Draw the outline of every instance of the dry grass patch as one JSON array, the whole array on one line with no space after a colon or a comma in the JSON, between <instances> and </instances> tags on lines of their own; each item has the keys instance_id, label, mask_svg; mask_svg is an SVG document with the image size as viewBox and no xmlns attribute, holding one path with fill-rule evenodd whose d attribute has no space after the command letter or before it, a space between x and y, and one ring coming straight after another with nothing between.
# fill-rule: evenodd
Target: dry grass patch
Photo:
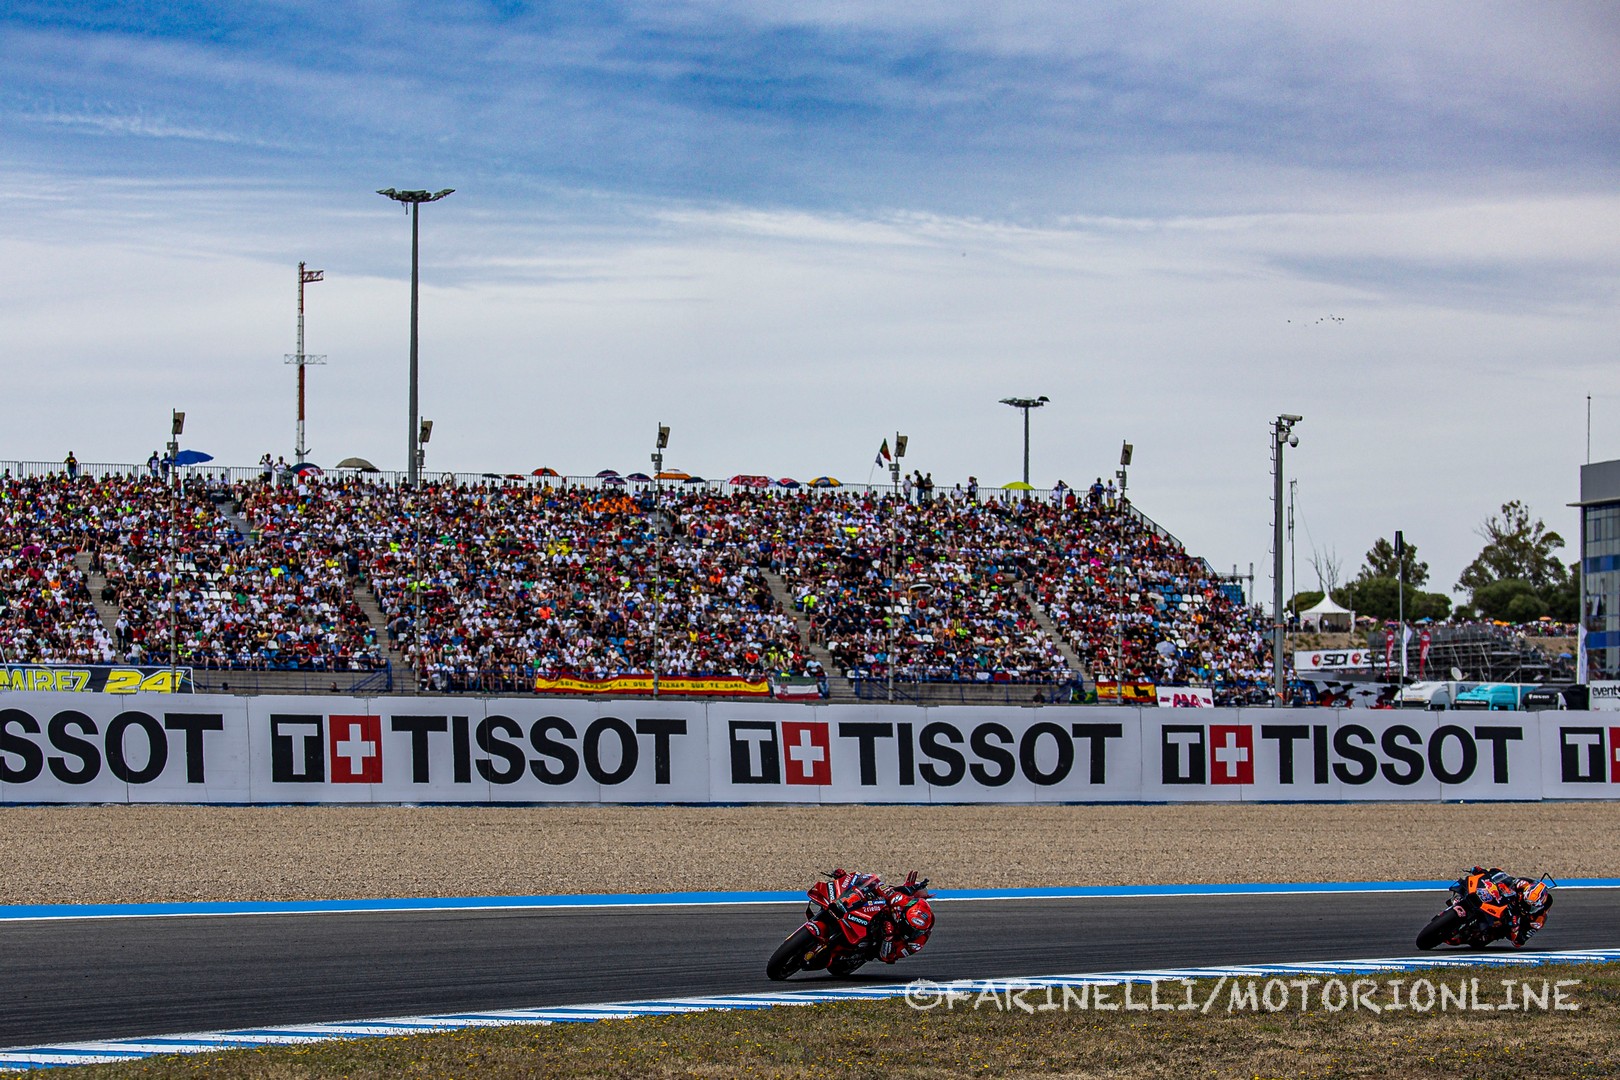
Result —
<instances>
[{"instance_id":1,"label":"dry grass patch","mask_svg":"<svg viewBox=\"0 0 1620 1080\"><path fill-rule=\"evenodd\" d=\"M1195 1012L1054 1011L1032 1015L984 1006L918 1012L899 1001L783 1008L533 1027L516 1027L185 1057L50 1071L51 1080L276 1080L459 1077L477 1080L538 1076L583 1080L629 1077L773 1077L814 1080L855 1073L934 1080L967 1076L1050 1078L1267 1077L1608 1077L1620 1073L1620 973L1601 965L1534 969L1430 972L1430 979L1478 977L1482 991L1502 1001L1501 978L1582 980L1570 992L1580 1011L1410 1012L1223 1012L1219 1003L1209 1016ZM1193 990L1197 1002L1213 984L1200 983Z\"/></svg>"}]
</instances>

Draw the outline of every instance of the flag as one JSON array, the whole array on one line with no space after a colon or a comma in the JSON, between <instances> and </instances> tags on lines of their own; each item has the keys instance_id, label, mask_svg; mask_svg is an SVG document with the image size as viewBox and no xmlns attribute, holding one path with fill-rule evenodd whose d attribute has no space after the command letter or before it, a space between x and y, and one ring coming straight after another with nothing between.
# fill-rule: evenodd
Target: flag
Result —
<instances>
[{"instance_id":1,"label":"flag","mask_svg":"<svg viewBox=\"0 0 1620 1080\"><path fill-rule=\"evenodd\" d=\"M874 463L880 466L885 462L891 460L891 454L888 443L885 437Z\"/></svg>"}]
</instances>

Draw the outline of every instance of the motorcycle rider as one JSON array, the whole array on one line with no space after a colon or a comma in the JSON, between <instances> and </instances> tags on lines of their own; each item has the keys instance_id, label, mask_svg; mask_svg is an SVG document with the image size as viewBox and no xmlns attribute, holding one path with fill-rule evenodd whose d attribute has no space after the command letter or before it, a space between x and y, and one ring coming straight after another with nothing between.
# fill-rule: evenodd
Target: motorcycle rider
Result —
<instances>
[{"instance_id":1,"label":"motorcycle rider","mask_svg":"<svg viewBox=\"0 0 1620 1080\"><path fill-rule=\"evenodd\" d=\"M1488 909L1482 906L1479 918L1489 940L1508 938L1516 948L1521 947L1544 926L1552 903L1552 891L1544 881L1513 876L1498 868L1486 868L1475 865L1467 878L1481 904L1501 909L1501 917L1493 917Z\"/></svg>"},{"instance_id":2,"label":"motorcycle rider","mask_svg":"<svg viewBox=\"0 0 1620 1080\"><path fill-rule=\"evenodd\" d=\"M877 957L889 965L921 950L930 936L934 918L927 890L928 879L919 880L916 871L911 871L904 883L898 886L887 886L878 875L860 873L850 874L850 888L861 889L883 898L886 905L881 925L872 927L872 937L879 941ZM835 880L845 877L846 871L841 868L833 870Z\"/></svg>"}]
</instances>

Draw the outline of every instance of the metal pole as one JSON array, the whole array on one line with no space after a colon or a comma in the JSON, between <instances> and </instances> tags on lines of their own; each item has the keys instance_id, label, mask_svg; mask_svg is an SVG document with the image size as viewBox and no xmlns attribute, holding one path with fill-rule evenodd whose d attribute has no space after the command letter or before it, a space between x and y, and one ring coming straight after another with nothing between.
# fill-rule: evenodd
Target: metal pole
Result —
<instances>
[{"instance_id":1,"label":"metal pole","mask_svg":"<svg viewBox=\"0 0 1620 1080\"><path fill-rule=\"evenodd\" d=\"M419 406L418 401L418 308L419 274L419 203L411 202L412 230L410 324L409 358L408 477L408 483L414 490L419 484L418 445Z\"/></svg>"},{"instance_id":2,"label":"metal pole","mask_svg":"<svg viewBox=\"0 0 1620 1080\"><path fill-rule=\"evenodd\" d=\"M296 463L302 464L306 457L305 432L306 400L305 333L305 262L300 262L298 266L298 294L296 364L297 368L297 434L295 450Z\"/></svg>"},{"instance_id":3,"label":"metal pole","mask_svg":"<svg viewBox=\"0 0 1620 1080\"><path fill-rule=\"evenodd\" d=\"M1404 686L1407 676L1407 641L1404 620L1404 546L1401 533L1397 530L1396 539L1396 550L1398 577L1398 610L1399 636L1401 656L1401 681Z\"/></svg>"},{"instance_id":4,"label":"metal pole","mask_svg":"<svg viewBox=\"0 0 1620 1080\"><path fill-rule=\"evenodd\" d=\"M1290 605L1294 603L1298 595L1297 582L1297 562L1295 532L1295 503L1297 487L1297 480L1289 480L1289 491L1287 531L1290 564L1289 575L1289 588L1288 592ZM1297 618L1299 613L1296 609L1292 614Z\"/></svg>"},{"instance_id":5,"label":"metal pole","mask_svg":"<svg viewBox=\"0 0 1620 1080\"><path fill-rule=\"evenodd\" d=\"M172 437L169 448L171 476L170 488L171 508L169 528L169 587L170 609L169 615L170 635L169 665L170 669L169 687L172 693L176 688L178 647L178 632L176 544L176 535L181 523L177 493L179 477L179 467L175 460L178 452L178 440Z\"/></svg>"},{"instance_id":6,"label":"metal pole","mask_svg":"<svg viewBox=\"0 0 1620 1080\"><path fill-rule=\"evenodd\" d=\"M653 619L652 638L653 646L652 665L653 683L652 696L658 698L660 691L661 642L660 615L662 533L663 520L661 514L661 482L659 478L662 471L663 454L655 452L653 456L654 471L654 502L653 527L655 543L655 555L652 579L652 605Z\"/></svg>"},{"instance_id":7,"label":"metal pole","mask_svg":"<svg viewBox=\"0 0 1620 1080\"><path fill-rule=\"evenodd\" d=\"M1022 479L1025 484L1030 483L1030 407L1026 406L1022 408L1024 424L1024 446Z\"/></svg>"},{"instance_id":8,"label":"metal pole","mask_svg":"<svg viewBox=\"0 0 1620 1080\"><path fill-rule=\"evenodd\" d=\"M1274 564L1273 651L1275 707L1285 706L1286 682L1284 666L1283 582L1282 569L1283 519L1282 513L1283 493L1283 455L1286 439L1284 423L1279 419L1273 427L1274 460L1274 529L1273 546Z\"/></svg>"}]
</instances>

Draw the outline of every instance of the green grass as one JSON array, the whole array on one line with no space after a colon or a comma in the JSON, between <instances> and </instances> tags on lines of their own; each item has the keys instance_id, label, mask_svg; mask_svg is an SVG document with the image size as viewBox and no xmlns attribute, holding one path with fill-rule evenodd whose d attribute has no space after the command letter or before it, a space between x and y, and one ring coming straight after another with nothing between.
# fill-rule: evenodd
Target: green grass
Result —
<instances>
[{"instance_id":1,"label":"green grass","mask_svg":"<svg viewBox=\"0 0 1620 1080\"><path fill-rule=\"evenodd\" d=\"M538 1076L583 1080L608 1078L745 1077L815 1078L870 1075L885 1077L1421 1077L1609 1077L1620 1075L1620 970L1602 964L1527 969L1460 969L1389 976L1451 983L1474 977L1488 1002L1502 1002L1501 980L1580 980L1566 991L1579 1011L1402 1012L1227 1012L1229 985L1208 1011L1053 1011L1030 1014L964 1001L952 1009L914 1010L898 1000L500 1028L149 1059L136 1062L48 1070L51 1080L168 1080L175 1078L266 1080L462 1077L478 1080ZM1195 983L1192 998L1200 1007L1215 983ZM1161 999L1183 1001L1184 989L1175 983Z\"/></svg>"}]
</instances>

